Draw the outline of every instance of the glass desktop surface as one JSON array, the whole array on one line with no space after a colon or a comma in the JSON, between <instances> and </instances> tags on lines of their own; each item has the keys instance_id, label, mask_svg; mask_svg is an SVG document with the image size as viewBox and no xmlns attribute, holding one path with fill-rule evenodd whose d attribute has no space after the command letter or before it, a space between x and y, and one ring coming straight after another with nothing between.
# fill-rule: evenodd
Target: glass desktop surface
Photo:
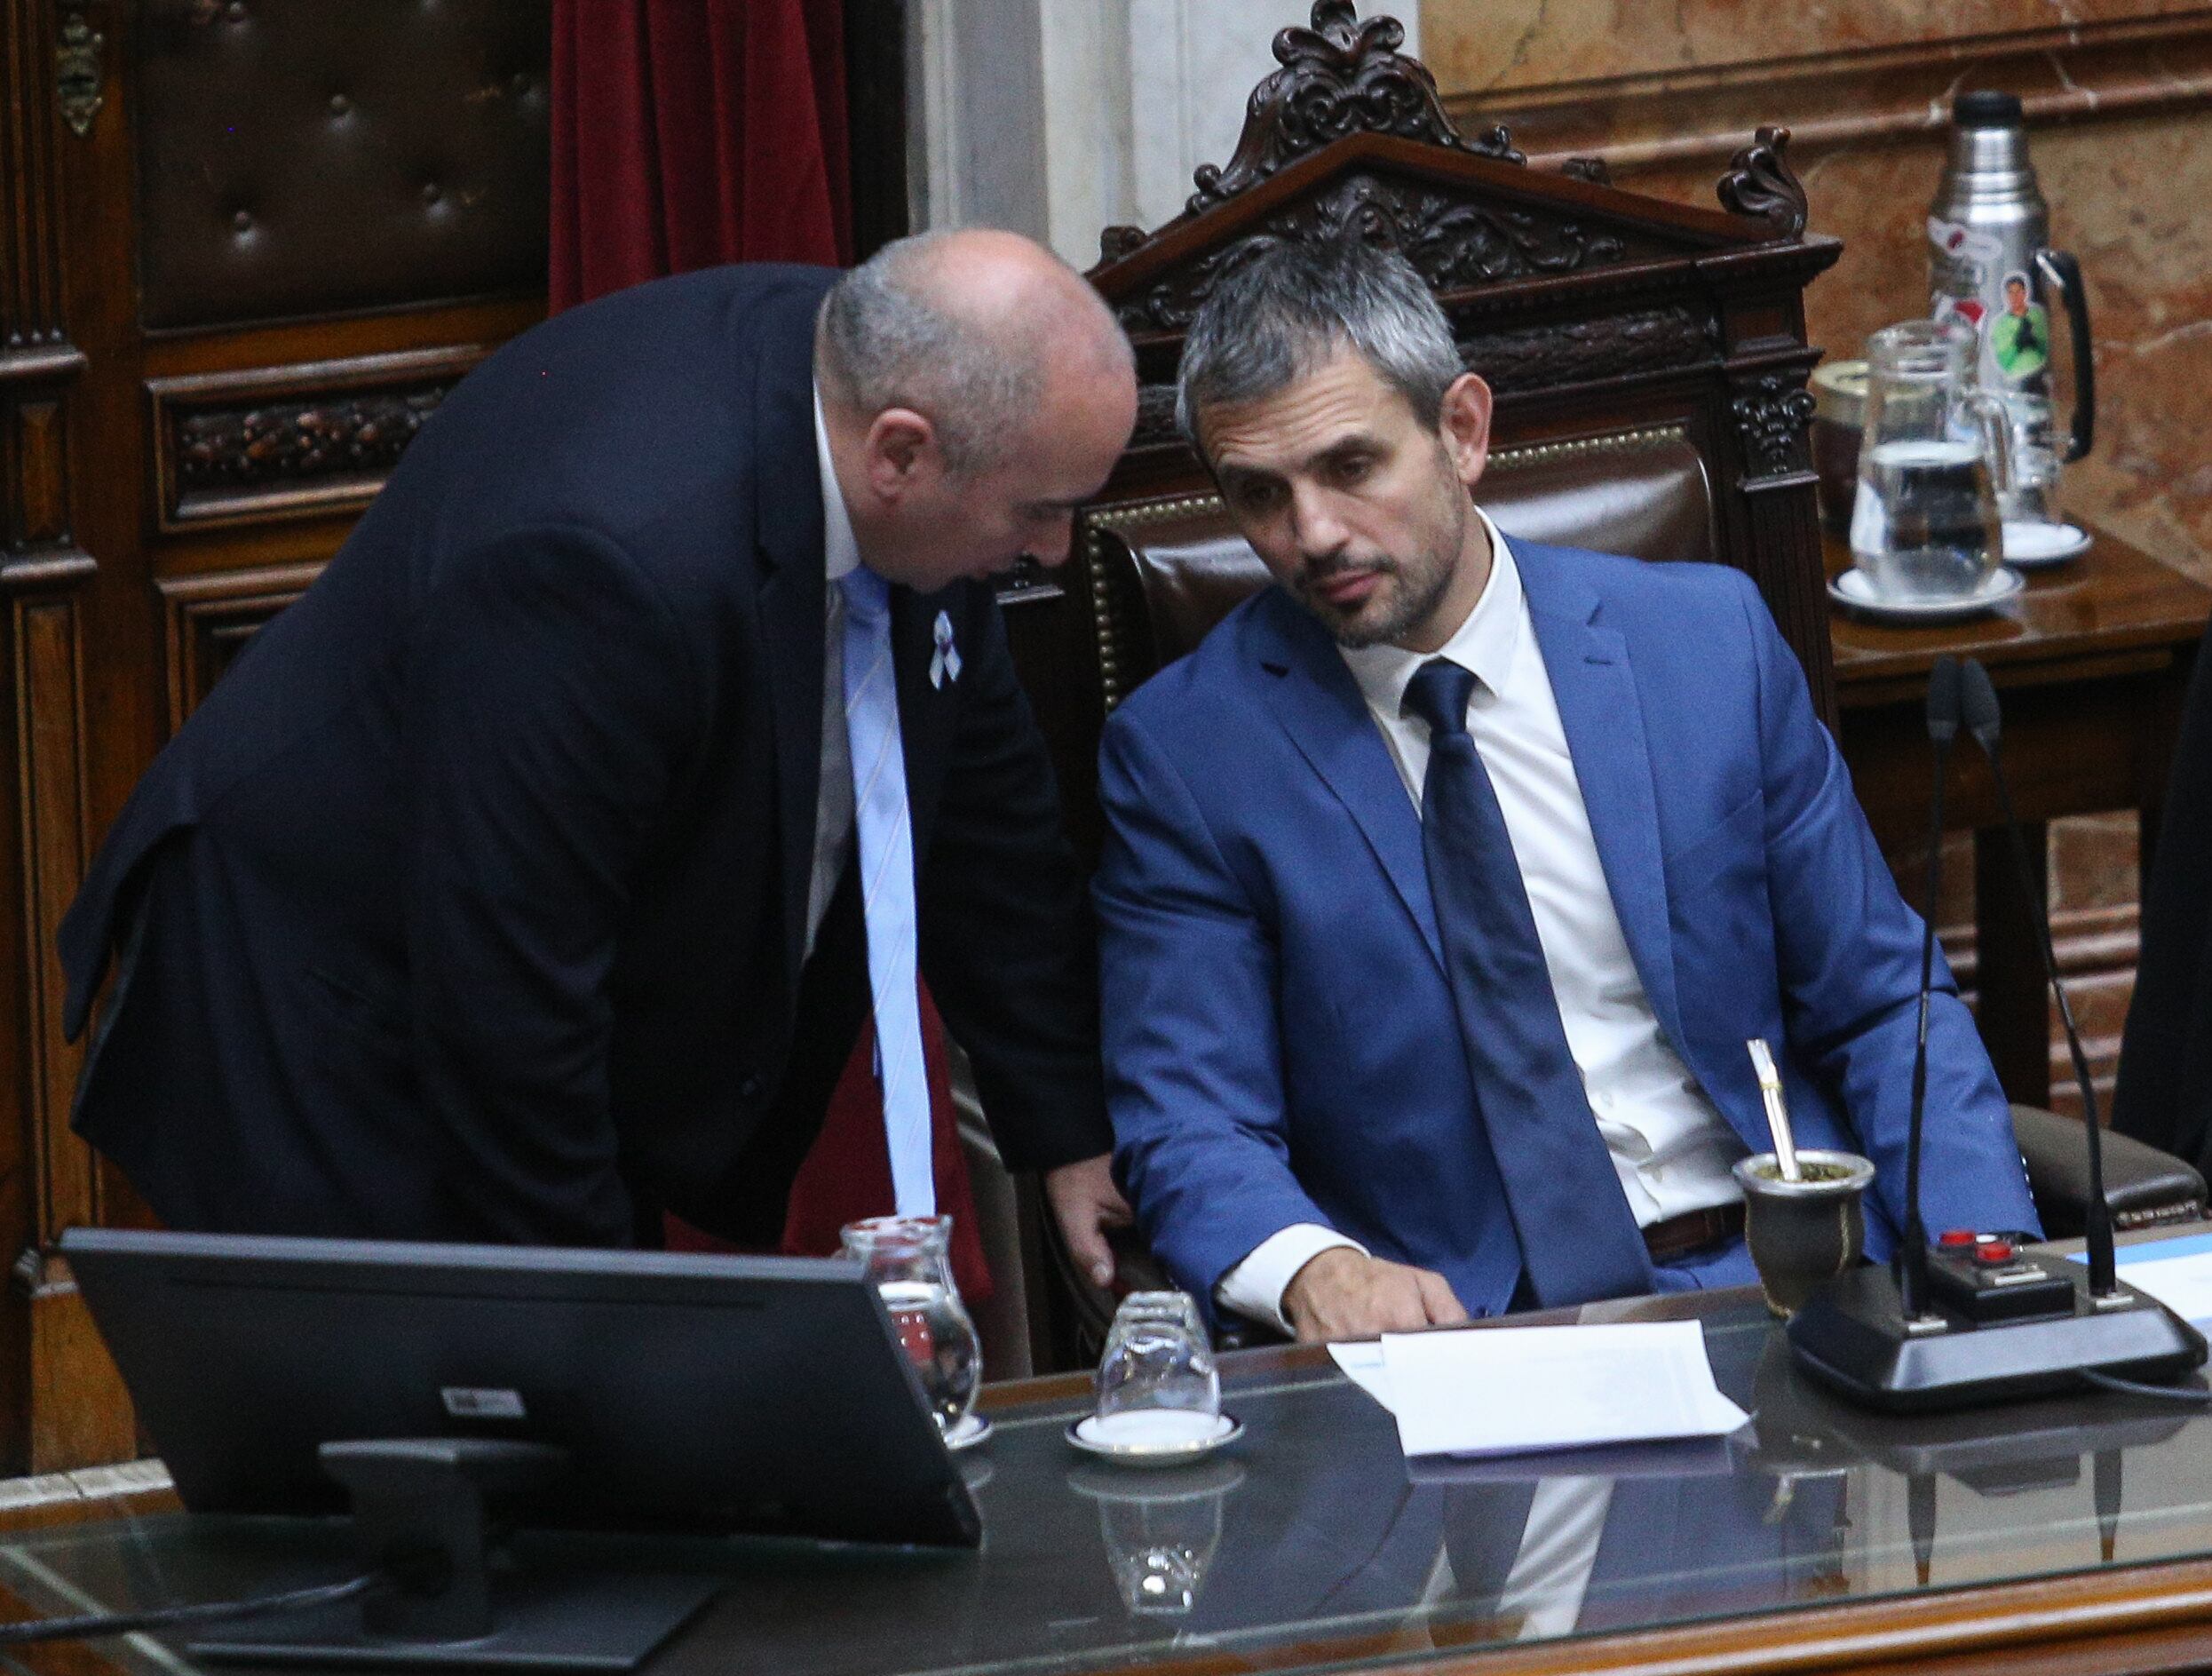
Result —
<instances>
[{"instance_id":1,"label":"glass desktop surface","mask_svg":"<svg viewBox=\"0 0 2212 1676\"><path fill-rule=\"evenodd\" d=\"M746 1539L721 1543L623 1539L582 1545L608 1564L721 1571L729 1586L652 1664L655 1675L747 1669L797 1676L1106 1672L1188 1664L1281 1671L1390 1663L1529 1640L1608 1633L2212 1553L2212 1418L2104 1395L1934 1417L1881 1419L1844 1408L1796 1375L1756 1300L1737 1293L1699 1301L1717 1381L1756 1420L1727 1444L1669 1445L1609 1463L1566 1455L1497 1463L1406 1462L1386 1413L1326 1362L1274 1352L1224 1357L1224 1407L1244 1423L1243 1437L1204 1465L1171 1470L1114 1469L1076 1452L1061 1435L1081 1400L1035 1401L996 1408L993 1437L967 1458L987 1529L980 1553L898 1551ZM344 1528L327 1522L163 1516L0 1537L0 1583L51 1612L199 1599L347 1576ZM1531 1506L1580 1509L1578 1531L1530 1533ZM122 1662L155 1669L152 1655L108 1643ZM1579 1599L1558 1597L1560 1576L1582 1578Z\"/></svg>"}]
</instances>

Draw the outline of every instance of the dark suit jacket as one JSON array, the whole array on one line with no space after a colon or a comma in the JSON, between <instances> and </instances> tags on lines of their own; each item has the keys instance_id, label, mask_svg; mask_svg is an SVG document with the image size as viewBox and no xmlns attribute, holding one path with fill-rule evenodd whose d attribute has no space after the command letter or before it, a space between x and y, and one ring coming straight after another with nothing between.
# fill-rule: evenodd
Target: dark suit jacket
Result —
<instances>
[{"instance_id":1,"label":"dark suit jacket","mask_svg":"<svg viewBox=\"0 0 2212 1676\"><path fill-rule=\"evenodd\" d=\"M794 1164L802 1148L767 1120L805 1083L811 1122L867 1007L863 939L849 888L800 984L820 752L825 600L810 346L827 270L725 267L644 286L564 314L504 346L447 400L322 577L265 630L148 771L110 833L60 933L70 1032L81 1030L117 941L127 955L80 1089L76 1122L175 1226L353 1235L622 1243L660 1207L717 1228L749 1191L748 1148ZM916 846L922 968L955 1035L967 1046L1008 1164L1045 1168L1103 1151L1091 941L1042 743L1018 685L989 588L964 582L924 598L895 589L892 634ZM947 616L963 661L957 679L933 687L926 675L938 615Z\"/></svg>"},{"instance_id":2,"label":"dark suit jacket","mask_svg":"<svg viewBox=\"0 0 2212 1676\"><path fill-rule=\"evenodd\" d=\"M2203 1171L2212 1160L2212 627L2198 649L2143 907L2141 956L2124 1034L2111 1116L2115 1130L2179 1155Z\"/></svg>"}]
</instances>

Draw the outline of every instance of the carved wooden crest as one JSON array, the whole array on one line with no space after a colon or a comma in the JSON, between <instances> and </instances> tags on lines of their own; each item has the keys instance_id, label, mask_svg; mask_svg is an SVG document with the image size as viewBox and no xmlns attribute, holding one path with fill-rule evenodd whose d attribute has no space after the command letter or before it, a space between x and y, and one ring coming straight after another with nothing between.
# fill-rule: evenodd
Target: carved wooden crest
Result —
<instances>
[{"instance_id":1,"label":"carved wooden crest","mask_svg":"<svg viewBox=\"0 0 2212 1676\"><path fill-rule=\"evenodd\" d=\"M1428 68L1402 52L1403 26L1385 15L1358 21L1352 0L1314 0L1310 27L1281 29L1272 45L1280 67L1253 90L1237 148L1226 166L1201 166L1184 214L1150 234L1130 226L1106 228L1093 277L1135 335L1181 332L1225 273L1272 245L1352 236L1399 250L1440 295L1802 236L1806 195L1783 158L1788 130L1760 129L1755 144L1738 154L1718 191L1726 215L1615 190L1600 159L1575 159L1558 173L1530 169L1502 126L1471 139L1450 121Z\"/></svg>"},{"instance_id":2,"label":"carved wooden crest","mask_svg":"<svg viewBox=\"0 0 2212 1676\"><path fill-rule=\"evenodd\" d=\"M1266 179L1286 163L1354 132L1389 133L1515 163L1525 161L1502 126L1476 141L1463 138L1445 113L1432 75L1419 60L1398 53L1405 31L1397 20L1382 15L1357 23L1352 0L1316 0L1310 28L1287 28L1276 36L1272 50L1282 67L1254 89L1236 151L1227 167L1201 166L1185 213L1196 213Z\"/></svg>"}]
</instances>

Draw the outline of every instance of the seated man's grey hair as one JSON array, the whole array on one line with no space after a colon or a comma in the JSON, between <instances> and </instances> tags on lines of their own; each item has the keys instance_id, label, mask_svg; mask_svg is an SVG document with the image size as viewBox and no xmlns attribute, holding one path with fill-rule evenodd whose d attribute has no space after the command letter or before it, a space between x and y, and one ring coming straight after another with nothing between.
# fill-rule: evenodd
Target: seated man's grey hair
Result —
<instances>
[{"instance_id":1,"label":"seated man's grey hair","mask_svg":"<svg viewBox=\"0 0 2212 1676\"><path fill-rule=\"evenodd\" d=\"M1257 401L1276 394L1349 346L1403 396L1424 427L1439 423L1444 393L1465 370L1444 314L1426 283L1407 260L1395 251L1351 239L1279 244L1238 265L1219 281L1188 330L1180 364L1176 418L1184 436L1205 457L1198 424L1203 409Z\"/></svg>"},{"instance_id":2,"label":"seated man's grey hair","mask_svg":"<svg viewBox=\"0 0 2212 1676\"><path fill-rule=\"evenodd\" d=\"M891 408L908 408L930 418L948 472L959 477L987 472L1003 462L1013 439L1034 417L1043 395L1046 346L1028 322L1003 320L986 322L963 313L938 250L949 233L924 233L888 244L839 279L824 303L818 336L818 369L841 404L869 418Z\"/></svg>"}]
</instances>

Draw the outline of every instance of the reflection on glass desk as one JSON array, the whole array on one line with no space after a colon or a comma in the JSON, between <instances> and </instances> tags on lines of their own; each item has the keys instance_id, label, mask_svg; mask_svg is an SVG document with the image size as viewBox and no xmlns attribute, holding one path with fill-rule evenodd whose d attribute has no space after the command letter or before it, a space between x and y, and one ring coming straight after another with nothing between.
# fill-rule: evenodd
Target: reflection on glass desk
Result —
<instances>
[{"instance_id":1,"label":"reflection on glass desk","mask_svg":"<svg viewBox=\"0 0 2212 1676\"><path fill-rule=\"evenodd\" d=\"M2212 1564L2160 1568L2212 1554L2212 1418L2106 1395L1950 1416L1891 1420L1848 1410L1799 1378L1755 1297L1733 1293L1595 1307L1607 1318L1699 1314L1720 1386L1756 1418L1732 1441L1541 1460L1406 1463L1389 1417L1315 1351L1258 1351L1223 1357L1225 1408L1245 1422L1241 1442L1200 1466L1151 1472L1106 1469L1069 1449L1060 1432L1085 1399L1075 1381L1040 1381L994 1392L995 1431L971 1466L987 1532L979 1555L773 1542L543 1542L548 1558L724 1571L730 1586L652 1666L658 1672L1072 1672L1144 1669L1374 1667L1495 1652L1509 1665L1548 1642L1558 1664L1627 1636L1699 1664L1698 1648L1756 1669L1762 1648L1804 1662L1812 1637L1843 1652L1973 1647L1978 1600L2014 1645L2042 1612L2049 1636L2064 1639L2066 1612L2108 1630L2212 1614ZM344 1528L305 1521L194 1519L166 1513L0 1534L0 1585L47 1612L216 1597L349 1575ZM123 1666L179 1668L171 1653L108 1644Z\"/></svg>"}]
</instances>

